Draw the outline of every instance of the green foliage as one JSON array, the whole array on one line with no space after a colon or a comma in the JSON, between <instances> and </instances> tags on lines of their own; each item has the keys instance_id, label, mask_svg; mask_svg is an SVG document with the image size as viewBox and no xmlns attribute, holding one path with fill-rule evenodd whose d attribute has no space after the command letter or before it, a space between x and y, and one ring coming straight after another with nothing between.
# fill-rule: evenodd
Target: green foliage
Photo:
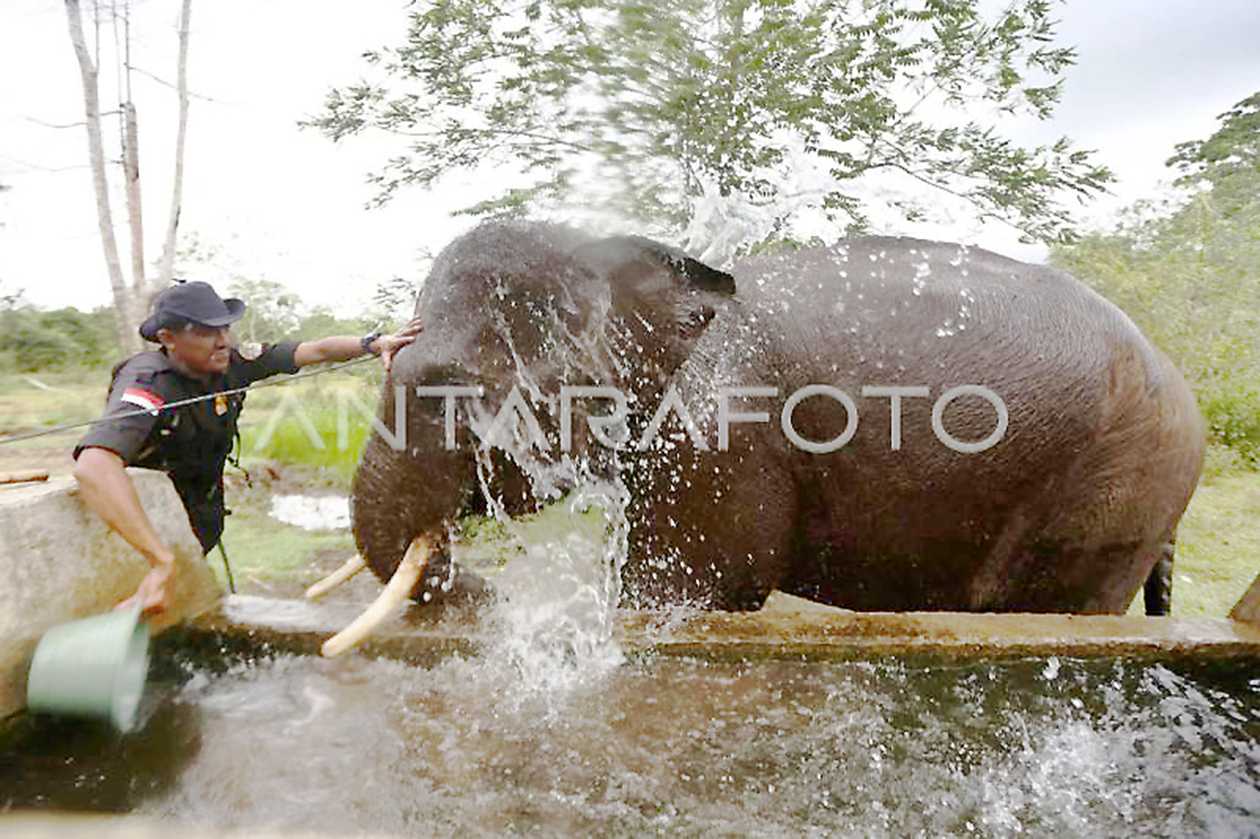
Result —
<instances>
[{"instance_id":1,"label":"green foliage","mask_svg":"<svg viewBox=\"0 0 1260 839\"><path fill-rule=\"evenodd\" d=\"M112 309L100 308L87 313L71 307L54 310L40 310L28 305L19 305L20 299L13 297L8 305L0 305L0 366L19 372L80 369L111 365L119 356L115 336L114 315Z\"/></svg>"},{"instance_id":2,"label":"green foliage","mask_svg":"<svg viewBox=\"0 0 1260 839\"><path fill-rule=\"evenodd\" d=\"M1260 464L1260 375L1253 368L1251 381L1229 378L1199 382L1198 399L1212 439L1236 452L1242 461L1254 467Z\"/></svg>"},{"instance_id":3,"label":"green foliage","mask_svg":"<svg viewBox=\"0 0 1260 839\"><path fill-rule=\"evenodd\" d=\"M504 164L527 174L529 185L512 184L465 210L480 215L514 214L571 196L682 230L707 193L772 208L782 222L807 209L822 209L836 224L861 229L868 220L846 185L869 171L896 170L926 186L967 198L983 216L1006 218L1035 238L1062 239L1070 232L1061 196L1099 193L1112 176L1064 139L1045 147L1023 149L973 117L977 113L1050 115L1075 51L1055 46L1051 0L1017 0L994 17L982 14L980 1L820 0L803 5L775 0L678 0L665 4L612 0L436 0L414 10L401 45L364 54L376 78L330 91L322 115L309 122L335 141L371 130L397 135L403 147L372 178L384 203L403 185L431 186L449 172ZM784 193L785 172L807 166L827 170L815 194L799 201ZM592 184L608 185L607 193L591 194ZM906 91L918 99L905 107ZM922 211L906 205L908 218Z\"/></svg>"},{"instance_id":4,"label":"green foliage","mask_svg":"<svg viewBox=\"0 0 1260 839\"><path fill-rule=\"evenodd\" d=\"M1228 212L1248 202L1255 195L1246 191L1246 186L1256 184L1250 177L1260 173L1260 90L1235 105L1228 111L1218 116L1222 126L1207 139L1181 143L1176 148L1176 154L1166 162L1176 167L1183 173L1178 183L1190 186L1200 179L1208 181L1213 187L1214 199Z\"/></svg>"},{"instance_id":5,"label":"green foliage","mask_svg":"<svg viewBox=\"0 0 1260 839\"><path fill-rule=\"evenodd\" d=\"M311 340L336 335L362 335L371 329L375 322L368 314L350 317L339 316L329 307L317 306L300 318L297 328L286 337L295 340Z\"/></svg>"},{"instance_id":6,"label":"green foliage","mask_svg":"<svg viewBox=\"0 0 1260 839\"><path fill-rule=\"evenodd\" d=\"M1089 283L1127 312L1142 330L1177 361L1194 386L1213 441L1233 449L1243 462L1260 463L1260 297L1260 132L1260 120L1255 119L1259 93L1222 116L1225 124L1208 141L1181 144L1169 164L1180 166L1190 179L1207 181L1211 187L1162 204L1140 203L1128 211L1114 230L1089 236L1070 247L1060 247L1052 253L1053 260ZM1226 141L1237 143L1231 152Z\"/></svg>"},{"instance_id":7,"label":"green foliage","mask_svg":"<svg viewBox=\"0 0 1260 839\"><path fill-rule=\"evenodd\" d=\"M788 236L771 236L759 242L753 243L746 247L741 249L740 254L749 256L787 254L796 252L806 248L823 246L827 243L816 237L812 237L802 240Z\"/></svg>"}]
</instances>

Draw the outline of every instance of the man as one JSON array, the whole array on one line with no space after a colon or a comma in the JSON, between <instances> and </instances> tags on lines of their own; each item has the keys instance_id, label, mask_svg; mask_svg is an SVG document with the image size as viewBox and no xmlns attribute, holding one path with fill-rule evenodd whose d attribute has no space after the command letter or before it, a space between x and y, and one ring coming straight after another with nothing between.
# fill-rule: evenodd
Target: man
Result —
<instances>
[{"instance_id":1,"label":"man","mask_svg":"<svg viewBox=\"0 0 1260 839\"><path fill-rule=\"evenodd\" d=\"M115 368L103 422L95 424L75 449L75 475L84 502L153 566L134 594L118 606L140 605L145 613L161 611L167 606L167 585L173 570L174 554L161 540L141 505L124 466L159 469L168 473L188 513L192 528L206 553L218 543L224 523L223 469L233 445L244 394L224 395L164 410L166 404L245 386L263 378L318 363L348 360L369 353L381 356L387 372L397 351L414 341L421 328L416 320L395 335L338 336L303 342L284 342L252 350L235 349L230 341L229 326L243 315L246 304L237 298L222 299L208 283L184 281L158 294L151 314L138 329L143 339L161 344L160 350L138 353Z\"/></svg>"}]
</instances>

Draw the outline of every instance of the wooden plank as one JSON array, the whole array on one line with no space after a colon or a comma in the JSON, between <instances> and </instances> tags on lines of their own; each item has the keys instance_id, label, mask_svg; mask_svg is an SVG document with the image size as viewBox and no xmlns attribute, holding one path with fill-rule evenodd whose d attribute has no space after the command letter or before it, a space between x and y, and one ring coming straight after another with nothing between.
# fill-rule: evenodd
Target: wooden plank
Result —
<instances>
[{"instance_id":1,"label":"wooden plank","mask_svg":"<svg viewBox=\"0 0 1260 839\"><path fill-rule=\"evenodd\" d=\"M48 480L50 473L46 470L26 470L24 471L8 472L0 473L0 484L11 484L44 481Z\"/></svg>"}]
</instances>

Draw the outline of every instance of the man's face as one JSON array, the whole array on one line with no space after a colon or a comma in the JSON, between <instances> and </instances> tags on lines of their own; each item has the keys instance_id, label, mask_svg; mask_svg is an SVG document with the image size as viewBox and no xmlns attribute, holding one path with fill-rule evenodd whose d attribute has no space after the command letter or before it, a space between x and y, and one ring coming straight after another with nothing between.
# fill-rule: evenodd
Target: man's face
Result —
<instances>
[{"instance_id":1,"label":"man's face","mask_svg":"<svg viewBox=\"0 0 1260 839\"><path fill-rule=\"evenodd\" d=\"M229 326L213 327L190 323L186 328L173 330L159 330L158 336L171 358L182 365L190 373L200 376L225 373L229 367L231 342Z\"/></svg>"}]
</instances>

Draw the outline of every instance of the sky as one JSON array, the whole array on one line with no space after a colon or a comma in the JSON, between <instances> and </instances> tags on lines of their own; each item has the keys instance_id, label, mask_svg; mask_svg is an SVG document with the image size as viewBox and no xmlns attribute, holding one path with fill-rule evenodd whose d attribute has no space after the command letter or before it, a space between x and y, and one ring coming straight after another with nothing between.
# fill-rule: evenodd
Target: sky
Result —
<instances>
[{"instance_id":1,"label":"sky","mask_svg":"<svg viewBox=\"0 0 1260 839\"><path fill-rule=\"evenodd\" d=\"M299 130L298 121L316 114L328 89L360 79L363 51L396 42L405 25L407 3L396 0L341 3L292 0L193 0L189 70L191 101L181 229L218 250L197 278L217 283L236 272L265 277L298 291L307 303L359 311L378 282L396 276L422 278L421 253L435 253L471 222L449 212L467 203L476 185L465 176L430 192L406 191L382 209L364 208L374 191L364 180L394 146L368 138L333 143L314 130ZM1060 41L1080 51L1056 113L1048 123L1025 121L1003 127L1024 142L1048 142L1065 135L1097 153L1118 177L1111 194L1080 211L1085 224L1103 224L1120 206L1154 195L1174 176L1164 165L1176 143L1210 135L1219 114L1260 87L1260 1L1248 0L1071 0L1057 8ZM0 195L0 294L19 288L36 305L89 307L110 302L83 128L49 127L82 120L82 92L62 1L56 0L0 0L0 181L13 187ZM139 114L147 261L158 258L169 205L176 103L172 89L137 73L132 81ZM134 66L173 83L179 0L132 0ZM1009 226L936 226L930 234L968 241L1026 260L1044 259L1044 248L1020 244ZM103 109L116 102L114 62L106 60L101 75ZM117 194L113 214L125 247L125 210ZM117 132L116 122L106 119L105 132ZM101 33L108 50L114 35Z\"/></svg>"}]
</instances>

